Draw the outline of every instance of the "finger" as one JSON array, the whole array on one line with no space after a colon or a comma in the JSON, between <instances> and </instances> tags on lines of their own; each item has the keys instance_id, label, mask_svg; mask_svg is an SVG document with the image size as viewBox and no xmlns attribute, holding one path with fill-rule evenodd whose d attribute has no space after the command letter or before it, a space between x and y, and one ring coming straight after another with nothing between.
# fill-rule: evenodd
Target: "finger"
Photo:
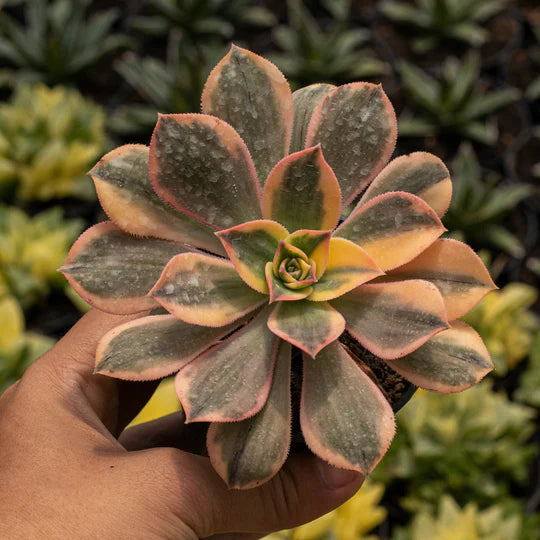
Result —
<instances>
[{"instance_id":1,"label":"finger","mask_svg":"<svg viewBox=\"0 0 540 540\"><path fill-rule=\"evenodd\" d=\"M199 538L226 533L264 533L293 527L312 520L340 505L354 494L362 484L363 478L359 473L334 468L307 452L290 456L281 470L273 479L257 488L246 490L229 490L212 468L207 458L171 449L156 449L132 453L131 457L136 461L141 472L150 468L153 472L151 483L155 486L157 481L161 489L152 499L160 508L167 507L174 517L189 526Z\"/></svg>"},{"instance_id":2,"label":"finger","mask_svg":"<svg viewBox=\"0 0 540 540\"><path fill-rule=\"evenodd\" d=\"M115 435L127 425L149 399L155 389L157 382L139 383L120 381L94 373L96 347L100 339L110 330L123 323L136 318L141 315L122 316L105 313L93 308L77 322L72 328L51 350L38 360L28 371L25 377L27 386L31 384L49 388L46 399L54 399L61 404L68 401L70 411L94 426L98 426L96 420L104 424L109 431Z\"/></svg>"},{"instance_id":3,"label":"finger","mask_svg":"<svg viewBox=\"0 0 540 540\"><path fill-rule=\"evenodd\" d=\"M123 447L130 451L164 447L169 447L200 455L206 455L206 435L209 423L203 422L185 424L185 414L182 410L157 419L134 426L126 430L120 435L119 440Z\"/></svg>"}]
</instances>

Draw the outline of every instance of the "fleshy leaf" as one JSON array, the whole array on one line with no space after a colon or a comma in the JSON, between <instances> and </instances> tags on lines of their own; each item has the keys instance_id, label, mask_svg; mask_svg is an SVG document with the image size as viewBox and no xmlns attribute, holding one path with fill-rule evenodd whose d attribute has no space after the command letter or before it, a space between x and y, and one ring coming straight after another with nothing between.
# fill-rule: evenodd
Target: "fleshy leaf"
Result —
<instances>
[{"instance_id":1,"label":"fleshy leaf","mask_svg":"<svg viewBox=\"0 0 540 540\"><path fill-rule=\"evenodd\" d=\"M271 389L266 402L261 411L252 417L239 422L212 423L209 428L207 438L208 451L213 467L230 488L245 489L255 487L267 481L279 471L286 459L289 451L291 435L291 406L290 387L291 347L287 342L280 341Z\"/></svg>"},{"instance_id":2,"label":"fleshy leaf","mask_svg":"<svg viewBox=\"0 0 540 540\"><path fill-rule=\"evenodd\" d=\"M332 305L345 317L347 329L363 346L377 356L384 359L392 359L401 357L412 352L438 332L449 327L441 294L433 284L422 280L411 280L391 283L366 284L332 301Z\"/></svg>"},{"instance_id":3,"label":"fleshy leaf","mask_svg":"<svg viewBox=\"0 0 540 540\"><path fill-rule=\"evenodd\" d=\"M97 193L102 206L110 219L126 232L141 236L151 236L193 245L223 255L223 248L215 236L212 228L182 213L177 212L157 196L151 183L149 171L149 147L133 144L119 147L104 156L89 173L94 181Z\"/></svg>"},{"instance_id":4,"label":"fleshy leaf","mask_svg":"<svg viewBox=\"0 0 540 540\"><path fill-rule=\"evenodd\" d=\"M216 116L231 124L246 143L252 156L262 187L268 174L274 165L288 153L292 131L293 115L293 105L290 87L279 69L267 60L249 51L233 45L228 53L211 72L207 80L202 96L202 109L204 113Z\"/></svg>"},{"instance_id":5,"label":"fleshy leaf","mask_svg":"<svg viewBox=\"0 0 540 540\"><path fill-rule=\"evenodd\" d=\"M295 302L279 302L272 312L268 320L268 326L275 334L314 357L326 346L337 339L345 329L345 321L342 315L326 302L313 303L306 300L300 300Z\"/></svg>"},{"instance_id":6,"label":"fleshy leaf","mask_svg":"<svg viewBox=\"0 0 540 540\"><path fill-rule=\"evenodd\" d=\"M186 246L174 242L152 238L137 238L123 231L111 222L102 222L90 228L81 235L71 248L65 263L60 269L75 290L86 302L103 311L120 314L136 313L156 306L156 302L147 295L158 279L169 260L178 254L189 250Z\"/></svg>"},{"instance_id":7,"label":"fleshy leaf","mask_svg":"<svg viewBox=\"0 0 540 540\"><path fill-rule=\"evenodd\" d=\"M344 223L335 231L335 236L345 238L354 242L364 249L384 271L403 265L418 255L436 240L445 230L438 216L423 200L416 196L405 192L392 192L376 197L363 205L359 205Z\"/></svg>"},{"instance_id":8,"label":"fleshy leaf","mask_svg":"<svg viewBox=\"0 0 540 540\"><path fill-rule=\"evenodd\" d=\"M280 161L271 171L265 184L263 198L263 217L277 221L291 231L302 229L324 230L333 229L337 224L340 215L341 199L340 187L332 170L324 159L320 146L315 146L288 156Z\"/></svg>"},{"instance_id":9,"label":"fleshy leaf","mask_svg":"<svg viewBox=\"0 0 540 540\"><path fill-rule=\"evenodd\" d=\"M408 263L390 272L384 279L396 280L417 279L427 280L435 284L442 293L449 321L464 316L488 292L496 287L484 264L468 245L453 239L439 239L417 257Z\"/></svg>"},{"instance_id":10,"label":"fleshy leaf","mask_svg":"<svg viewBox=\"0 0 540 540\"><path fill-rule=\"evenodd\" d=\"M314 286L313 292L308 299L312 301L322 301L334 299L346 293L368 281L384 274L370 256L356 244L343 238L332 238L330 242L327 267L323 275Z\"/></svg>"},{"instance_id":11,"label":"fleshy leaf","mask_svg":"<svg viewBox=\"0 0 540 540\"><path fill-rule=\"evenodd\" d=\"M254 167L247 149L243 141L231 126L215 117L198 114L169 114L160 115L152 136L150 148L150 173L155 191L162 199L181 212L216 229L224 229L243 222L261 218L260 190Z\"/></svg>"},{"instance_id":12,"label":"fleshy leaf","mask_svg":"<svg viewBox=\"0 0 540 540\"><path fill-rule=\"evenodd\" d=\"M267 327L268 309L265 309L250 323L224 341L216 345L182 369L176 377L175 387L186 414L187 422L201 421L218 422L242 421L260 411L266 401L270 389L279 340Z\"/></svg>"},{"instance_id":13,"label":"fleshy leaf","mask_svg":"<svg viewBox=\"0 0 540 540\"><path fill-rule=\"evenodd\" d=\"M293 131L289 153L293 153L304 149L308 126L315 108L326 95L336 88L334 85L323 83L313 84L297 90L292 94L294 110L294 114Z\"/></svg>"},{"instance_id":14,"label":"fleshy leaf","mask_svg":"<svg viewBox=\"0 0 540 540\"><path fill-rule=\"evenodd\" d=\"M306 148L320 143L325 157L338 179L341 189L343 207L349 205L353 200L377 174L388 161L394 149L397 136L397 124L394 109L380 85L362 82L340 86L328 94L314 110L306 138Z\"/></svg>"},{"instance_id":15,"label":"fleshy leaf","mask_svg":"<svg viewBox=\"0 0 540 540\"><path fill-rule=\"evenodd\" d=\"M265 269L265 273L269 292L269 303L272 303L280 301L294 301L304 299L312 293L313 289L311 286L296 290L291 289L285 286L280 279L275 276L273 270L271 262L268 262Z\"/></svg>"},{"instance_id":16,"label":"fleshy leaf","mask_svg":"<svg viewBox=\"0 0 540 540\"><path fill-rule=\"evenodd\" d=\"M464 390L478 383L493 367L489 354L481 338L471 327L460 321L453 321L450 329L442 331L412 353L404 358L388 361L392 368L414 384L424 389L442 393L452 393Z\"/></svg>"},{"instance_id":17,"label":"fleshy leaf","mask_svg":"<svg viewBox=\"0 0 540 540\"><path fill-rule=\"evenodd\" d=\"M355 470L366 475L370 473L388 449L395 432L394 416L391 407L379 389L346 352L340 344L336 342L330 344L314 358L304 356L302 393L300 411L301 428L306 442L312 451L321 458L336 467Z\"/></svg>"},{"instance_id":18,"label":"fleshy leaf","mask_svg":"<svg viewBox=\"0 0 540 540\"><path fill-rule=\"evenodd\" d=\"M187 323L205 326L224 326L240 318L266 302L267 298L248 287L240 277L232 264L226 260L202 254L186 253L172 259L167 265L158 281L150 293L169 312Z\"/></svg>"},{"instance_id":19,"label":"fleshy leaf","mask_svg":"<svg viewBox=\"0 0 540 540\"><path fill-rule=\"evenodd\" d=\"M319 278L324 272L326 268L328 260L329 247L332 233L329 231L323 231L302 229L294 232L284 239L285 242L300 249L306 254L308 258L313 260L316 264L316 277Z\"/></svg>"},{"instance_id":20,"label":"fleshy leaf","mask_svg":"<svg viewBox=\"0 0 540 540\"><path fill-rule=\"evenodd\" d=\"M279 241L288 235L288 231L277 222L268 220L256 220L216 233L240 276L250 287L262 293L268 293L268 289L265 276L265 269L266 263L273 260Z\"/></svg>"},{"instance_id":21,"label":"fleshy leaf","mask_svg":"<svg viewBox=\"0 0 540 540\"><path fill-rule=\"evenodd\" d=\"M162 378L179 370L221 338L233 331L241 322L219 328L190 325L171 315L154 315L128 322L113 329L101 339L96 352L96 372L122 379L140 381Z\"/></svg>"},{"instance_id":22,"label":"fleshy leaf","mask_svg":"<svg viewBox=\"0 0 540 540\"><path fill-rule=\"evenodd\" d=\"M379 174L368 188L360 200L361 205L381 194L394 191L402 191L411 193L421 198L441 217L445 214L450 204L452 193L452 185L448 170L442 161L434 155L426 152L417 152L399 157L389 163Z\"/></svg>"}]
</instances>

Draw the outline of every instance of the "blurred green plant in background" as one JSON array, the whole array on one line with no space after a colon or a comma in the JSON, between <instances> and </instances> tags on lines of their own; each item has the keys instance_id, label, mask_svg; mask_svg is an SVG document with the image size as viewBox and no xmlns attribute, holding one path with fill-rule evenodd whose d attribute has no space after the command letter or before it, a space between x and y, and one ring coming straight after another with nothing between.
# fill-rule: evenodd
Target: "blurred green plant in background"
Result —
<instances>
[{"instance_id":1,"label":"blurred green plant in background","mask_svg":"<svg viewBox=\"0 0 540 540\"><path fill-rule=\"evenodd\" d=\"M536 100L540 98L540 76L538 76L530 83L526 91L526 97L532 101ZM540 67L540 24L533 27L532 30L536 40L536 47L532 50L532 54L538 66Z\"/></svg>"},{"instance_id":2,"label":"blurred green plant in background","mask_svg":"<svg viewBox=\"0 0 540 540\"><path fill-rule=\"evenodd\" d=\"M268 27L274 25L277 21L275 15L263 6L257 5L251 0L148 0L147 4L150 14L131 17L130 24L132 29L143 34L158 36L165 36L173 29L181 30L183 38L190 43L203 42L209 38L221 37L224 41L231 39L239 27Z\"/></svg>"},{"instance_id":3,"label":"blurred green plant in background","mask_svg":"<svg viewBox=\"0 0 540 540\"><path fill-rule=\"evenodd\" d=\"M416 5L406 2L394 0L382 2L381 9L384 15L394 22L407 26L414 32L412 47L418 53L422 53L441 45L441 41L459 41L475 47L482 45L489 39L489 32L484 26L486 21L501 11L508 4L508 0L416 0Z\"/></svg>"},{"instance_id":4,"label":"blurred green plant in background","mask_svg":"<svg viewBox=\"0 0 540 540\"><path fill-rule=\"evenodd\" d=\"M386 66L371 50L365 47L370 38L370 31L355 24L350 20L351 0L326 0L322 2L330 16L330 22L323 28L304 5L302 0L288 0L288 25L277 26L273 31L274 41L282 51L268 56L283 72L289 81L296 87L323 82L338 84L370 78L385 72Z\"/></svg>"},{"instance_id":5,"label":"blurred green plant in background","mask_svg":"<svg viewBox=\"0 0 540 540\"><path fill-rule=\"evenodd\" d=\"M463 319L479 333L487 347L495 366L494 376L504 376L529 354L532 346L535 334L540 331L540 320L529 308L538 300L538 292L536 288L522 283L512 283L505 286L502 290L489 292Z\"/></svg>"},{"instance_id":6,"label":"blurred green plant in background","mask_svg":"<svg viewBox=\"0 0 540 540\"><path fill-rule=\"evenodd\" d=\"M404 508L414 512L424 509L433 512L442 496L446 494L453 496L460 505L474 500L482 509L510 497L510 484L523 484L528 478L528 467L535 453L535 447L527 442L535 428L534 424L535 410L510 401L504 393L494 393L488 380L473 388L446 399L439 395L419 390L408 404L397 416L397 434L388 453L373 474L374 480L388 482L396 479L407 480L409 485L408 493L401 501Z\"/></svg>"},{"instance_id":7,"label":"blurred green plant in background","mask_svg":"<svg viewBox=\"0 0 540 540\"><path fill-rule=\"evenodd\" d=\"M79 78L88 78L88 69L110 54L122 48L133 46L133 41L124 35L112 33L112 28L119 17L119 10L115 8L97 12L87 17L87 10L91 4L91 0L24 0L25 14L25 22L21 24L6 12L0 12L0 58L9 63L13 67L0 70L0 84L15 86L21 81L42 82L52 85L60 83L72 84Z\"/></svg>"},{"instance_id":8,"label":"blurred green plant in background","mask_svg":"<svg viewBox=\"0 0 540 540\"><path fill-rule=\"evenodd\" d=\"M384 520L386 513L385 509L379 505L384 492L384 485L380 483L374 483L368 480L352 498L335 510L309 523L293 529L272 534L266 537L265 540L376 540L377 536L367 534Z\"/></svg>"},{"instance_id":9,"label":"blurred green plant in background","mask_svg":"<svg viewBox=\"0 0 540 540\"><path fill-rule=\"evenodd\" d=\"M488 176L483 174L476 153L470 143L462 143L452 165L452 184L453 188L451 205L443 220L446 227L453 231L451 236L474 246L490 246L503 251L514 257L523 257L525 253L522 245L518 238L503 224L503 220L518 203L528 197L532 191L529 185L518 183L501 184L499 176L493 173Z\"/></svg>"},{"instance_id":10,"label":"blurred green plant in background","mask_svg":"<svg viewBox=\"0 0 540 540\"><path fill-rule=\"evenodd\" d=\"M523 373L521 377L519 386L514 395L516 399L534 407L540 408L540 331L538 331L532 344L530 350L529 363L527 368Z\"/></svg>"},{"instance_id":11,"label":"blurred green plant in background","mask_svg":"<svg viewBox=\"0 0 540 540\"><path fill-rule=\"evenodd\" d=\"M85 198L94 197L94 192L90 182L85 177L86 172L105 149L106 141L104 127L105 115L101 108L83 97L78 91L60 87L51 88L38 84L34 85L20 85L9 102L0 105L0 200L27 200L32 199L49 200L53 198L72 196Z\"/></svg>"},{"instance_id":12,"label":"blurred green plant in background","mask_svg":"<svg viewBox=\"0 0 540 540\"><path fill-rule=\"evenodd\" d=\"M497 125L490 117L494 112L516 101L521 96L516 88L505 88L493 90L485 90L480 83L480 58L476 52L470 51L461 61L454 57L446 57L437 76L433 76L412 63L402 60L398 63L404 89L414 106L414 112L408 111L399 118L399 136L432 136L440 134L455 135L490 145L496 142L498 135Z\"/></svg>"},{"instance_id":13,"label":"blurred green plant in background","mask_svg":"<svg viewBox=\"0 0 540 540\"><path fill-rule=\"evenodd\" d=\"M69 248L84 226L82 220L64 220L62 210L58 207L49 209L32 217L27 216L22 210L14 207L0 206L0 278L10 294L18 300L25 310L39 299L47 295L52 287L63 287L67 281L57 270L63 263Z\"/></svg>"},{"instance_id":14,"label":"blurred green plant in background","mask_svg":"<svg viewBox=\"0 0 540 540\"><path fill-rule=\"evenodd\" d=\"M408 528L400 528L392 539L395 540L519 540L522 528L521 517L517 514L506 515L505 509L501 506L496 504L480 511L475 503L470 503L461 508L451 496L443 495L440 500L437 515L434 515L426 510L422 510L416 514Z\"/></svg>"}]
</instances>

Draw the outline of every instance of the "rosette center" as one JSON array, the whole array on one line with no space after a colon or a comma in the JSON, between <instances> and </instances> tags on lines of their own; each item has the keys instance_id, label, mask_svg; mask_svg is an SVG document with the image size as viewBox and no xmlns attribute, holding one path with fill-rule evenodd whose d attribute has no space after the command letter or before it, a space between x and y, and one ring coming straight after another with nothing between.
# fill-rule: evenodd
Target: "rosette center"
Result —
<instances>
[{"instance_id":1,"label":"rosette center","mask_svg":"<svg viewBox=\"0 0 540 540\"><path fill-rule=\"evenodd\" d=\"M317 281L316 274L316 266L314 261L308 257L302 250L283 241L280 241L273 262L273 270L274 276L280 280L286 288L295 289L301 289L309 286Z\"/></svg>"}]
</instances>

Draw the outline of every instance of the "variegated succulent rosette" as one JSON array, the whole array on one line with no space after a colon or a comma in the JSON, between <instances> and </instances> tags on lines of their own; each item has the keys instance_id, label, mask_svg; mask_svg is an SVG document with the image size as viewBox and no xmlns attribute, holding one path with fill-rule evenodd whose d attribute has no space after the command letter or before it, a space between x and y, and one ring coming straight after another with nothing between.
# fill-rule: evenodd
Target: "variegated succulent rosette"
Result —
<instances>
[{"instance_id":1,"label":"variegated succulent rosette","mask_svg":"<svg viewBox=\"0 0 540 540\"><path fill-rule=\"evenodd\" d=\"M234 46L209 75L202 98L202 114L160 115L150 145L125 145L107 154L91 171L102 206L111 220L88 229L75 243L62 270L81 297L100 310L122 314L142 312L161 305L169 314L144 316L115 328L102 339L97 350L96 371L113 377L138 381L161 378L176 372L176 389L188 422L210 422L206 443L213 467L231 488L249 488L269 480L281 467L289 453L291 416L290 374L292 346L303 351L300 421L304 440L314 453L335 466L368 474L386 452L395 431L393 410L365 368L338 339L345 329L366 349L386 362L392 369L420 388L443 393L461 391L478 382L493 367L486 348L474 330L458 320L495 286L482 262L467 245L451 239L438 239L445 230L440 220L451 201L451 183L447 169L438 158L423 151L400 157L386 164L394 150L397 132L395 113L381 86L361 82L335 87L324 83L292 91L276 66L249 51ZM340 214L364 192L349 217L340 224Z\"/></svg>"}]
</instances>

